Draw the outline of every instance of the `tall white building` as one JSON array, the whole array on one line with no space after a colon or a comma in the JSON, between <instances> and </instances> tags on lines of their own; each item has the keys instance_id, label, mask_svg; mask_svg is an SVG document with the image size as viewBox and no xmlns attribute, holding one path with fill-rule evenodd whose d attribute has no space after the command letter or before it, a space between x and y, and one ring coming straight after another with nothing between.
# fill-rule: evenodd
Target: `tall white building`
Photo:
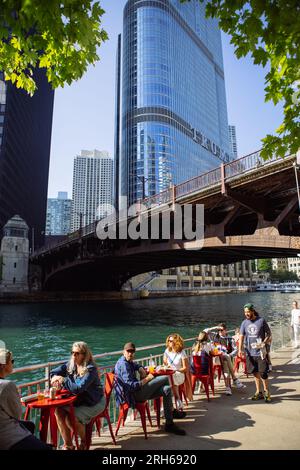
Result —
<instances>
[{"instance_id":1,"label":"tall white building","mask_svg":"<svg viewBox=\"0 0 300 470\"><path fill-rule=\"evenodd\" d=\"M288 258L288 269L291 273L292 272L296 273L299 278L300 278L300 258L298 257L294 257L296 258Z\"/></svg>"},{"instance_id":2,"label":"tall white building","mask_svg":"<svg viewBox=\"0 0 300 470\"><path fill-rule=\"evenodd\" d=\"M273 258L272 261L272 270L277 271L279 270L288 271L289 269L288 259L286 258Z\"/></svg>"},{"instance_id":3,"label":"tall white building","mask_svg":"<svg viewBox=\"0 0 300 470\"><path fill-rule=\"evenodd\" d=\"M232 157L233 159L237 159L238 157L237 143L236 134L236 128L234 125L230 125L228 126L229 130L229 138L231 151Z\"/></svg>"},{"instance_id":4,"label":"tall white building","mask_svg":"<svg viewBox=\"0 0 300 470\"><path fill-rule=\"evenodd\" d=\"M73 201L71 225L71 231L79 230L80 226L85 226L111 213L113 202L113 191L114 163L113 158L109 156L108 152L96 150L82 150L80 155L76 156L74 160L73 179L73 188L72 197Z\"/></svg>"}]
</instances>

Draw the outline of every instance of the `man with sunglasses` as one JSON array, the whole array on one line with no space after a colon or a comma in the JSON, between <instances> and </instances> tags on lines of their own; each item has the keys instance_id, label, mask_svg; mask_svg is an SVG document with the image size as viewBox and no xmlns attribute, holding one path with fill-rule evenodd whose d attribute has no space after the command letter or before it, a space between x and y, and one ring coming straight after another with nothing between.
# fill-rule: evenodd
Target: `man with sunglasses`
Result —
<instances>
[{"instance_id":1,"label":"man with sunglasses","mask_svg":"<svg viewBox=\"0 0 300 470\"><path fill-rule=\"evenodd\" d=\"M134 355L136 350L135 345L131 342L124 344L123 355L117 362L114 369L115 377L115 388L116 402L118 406L124 403L128 403L133 409L136 402L142 402L151 399L157 398L163 396L163 403L164 413L166 421L165 426L165 431L179 435L186 435L185 431L177 426L173 420L184 418L187 413L173 409L172 396L172 389L167 376L163 376L155 377L151 374L147 374L143 366L134 361ZM136 377L139 372L139 378Z\"/></svg>"},{"instance_id":2,"label":"man with sunglasses","mask_svg":"<svg viewBox=\"0 0 300 470\"><path fill-rule=\"evenodd\" d=\"M226 323L220 323L218 326L207 328L203 331L207 332L210 340L218 343L225 347L227 352L222 354L221 358L224 370L225 382L226 387L225 394L229 396L233 394L232 393L230 383L230 374L233 380L233 385L238 389L243 389L247 386L243 385L236 376L233 369L232 358L237 354L238 350L236 345L232 337L228 335Z\"/></svg>"}]
</instances>

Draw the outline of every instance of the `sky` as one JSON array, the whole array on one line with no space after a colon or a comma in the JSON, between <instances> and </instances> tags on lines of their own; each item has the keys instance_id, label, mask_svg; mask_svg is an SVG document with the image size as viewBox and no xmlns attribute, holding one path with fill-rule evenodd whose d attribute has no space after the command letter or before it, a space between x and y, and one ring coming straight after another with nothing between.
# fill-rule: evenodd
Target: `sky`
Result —
<instances>
[{"instance_id":1,"label":"sky","mask_svg":"<svg viewBox=\"0 0 300 470\"><path fill-rule=\"evenodd\" d=\"M118 34L122 32L122 18L123 10L126 0L102 0L101 5L106 12L103 17L103 27L108 32L109 40L102 44L99 50L100 60L95 66L91 66L81 80L63 88L58 88L55 92L48 190L48 197L57 197L58 191L67 191L71 199L72 194L73 160L83 150L107 150L112 156L114 151L115 78L115 69L117 40ZM260 140L268 133L273 133L282 121L282 106L264 102L264 79L266 71L260 67L253 65L250 58L237 59L234 54L234 50L230 42L230 37L222 33L224 67L228 114L228 123L236 126L238 153L239 157L258 150L261 146Z\"/></svg>"}]
</instances>

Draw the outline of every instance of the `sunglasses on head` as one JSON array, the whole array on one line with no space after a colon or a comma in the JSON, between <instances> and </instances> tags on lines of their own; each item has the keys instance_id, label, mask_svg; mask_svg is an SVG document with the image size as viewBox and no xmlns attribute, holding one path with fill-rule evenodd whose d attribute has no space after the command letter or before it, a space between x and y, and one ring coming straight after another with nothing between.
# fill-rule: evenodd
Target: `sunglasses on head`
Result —
<instances>
[{"instance_id":1,"label":"sunglasses on head","mask_svg":"<svg viewBox=\"0 0 300 470\"><path fill-rule=\"evenodd\" d=\"M127 349L126 351L129 353L135 353L135 349Z\"/></svg>"},{"instance_id":2,"label":"sunglasses on head","mask_svg":"<svg viewBox=\"0 0 300 470\"><path fill-rule=\"evenodd\" d=\"M167 341L172 342L175 340L173 338L168 338L170 339Z\"/></svg>"}]
</instances>

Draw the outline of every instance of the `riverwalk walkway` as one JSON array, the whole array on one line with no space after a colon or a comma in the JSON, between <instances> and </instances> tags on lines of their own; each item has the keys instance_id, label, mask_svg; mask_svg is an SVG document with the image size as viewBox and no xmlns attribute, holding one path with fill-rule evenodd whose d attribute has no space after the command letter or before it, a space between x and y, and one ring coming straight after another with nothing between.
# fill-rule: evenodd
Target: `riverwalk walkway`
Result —
<instances>
[{"instance_id":1,"label":"riverwalk walkway","mask_svg":"<svg viewBox=\"0 0 300 470\"><path fill-rule=\"evenodd\" d=\"M274 371L270 373L270 390L272 398L272 403L249 400L255 390L253 375L246 379L246 376L240 375L241 380L247 387L243 392L233 388L233 396L226 396L223 379L219 384L215 381L216 386L215 395L208 403L204 393L194 395L194 401L188 404L186 419L176 421L180 426L186 430L187 436L177 436L165 433L155 426L157 420L153 417L153 429L147 422L148 440L144 440L144 435L139 418L135 421L127 419L124 428L120 428L116 446L112 445L110 435L105 432L99 437L93 436L92 450L116 449L127 450L205 450L235 450L300 450L300 349L285 347L271 354Z\"/></svg>"}]
</instances>

